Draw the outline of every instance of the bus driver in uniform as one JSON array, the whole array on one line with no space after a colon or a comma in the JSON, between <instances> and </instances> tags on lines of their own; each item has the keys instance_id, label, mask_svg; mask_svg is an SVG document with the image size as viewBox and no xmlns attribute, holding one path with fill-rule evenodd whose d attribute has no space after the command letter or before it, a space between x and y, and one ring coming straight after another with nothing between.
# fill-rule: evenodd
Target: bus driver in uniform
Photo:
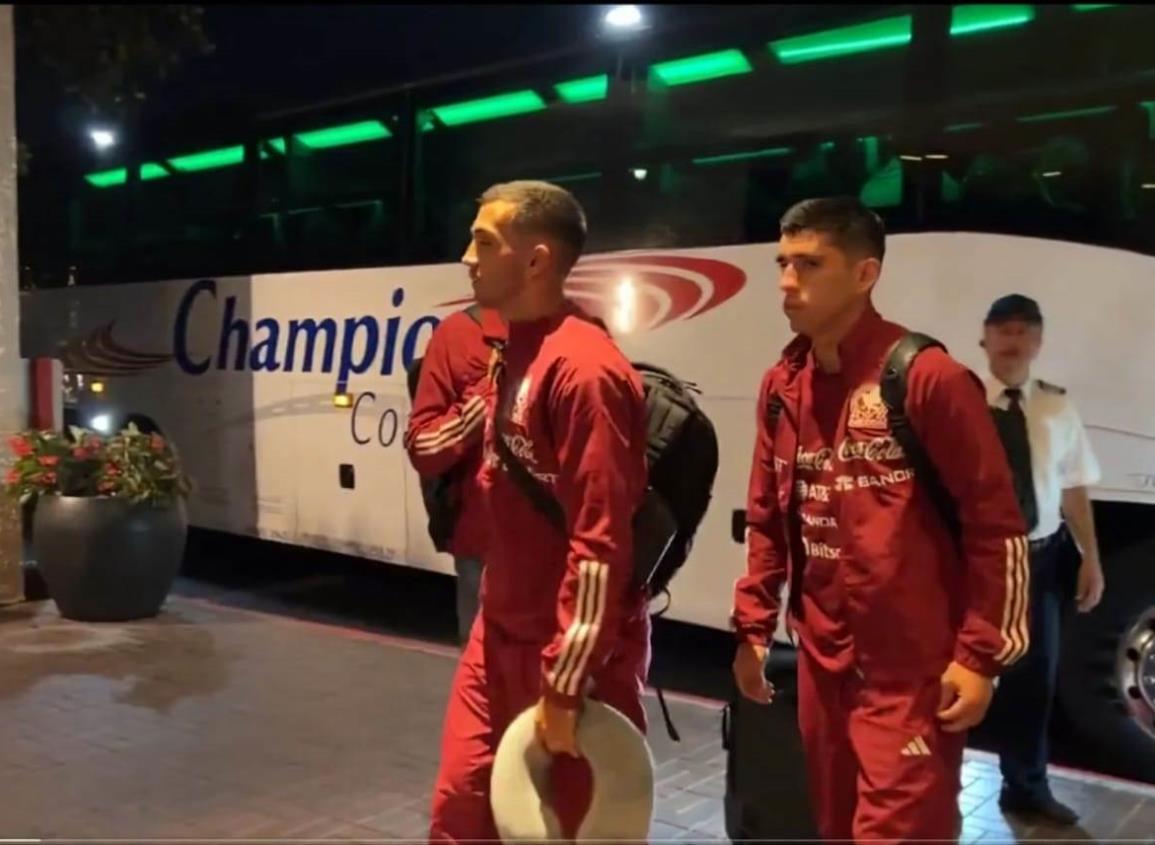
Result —
<instances>
[{"instance_id":1,"label":"bus driver in uniform","mask_svg":"<svg viewBox=\"0 0 1155 845\"><path fill-rule=\"evenodd\" d=\"M1064 519L1082 556L1075 597L1081 612L1088 612L1098 604L1105 588L1088 489L1101 475L1079 415L1063 388L1030 377L1031 365L1041 348L1043 319L1037 302L1025 296L1012 293L993 302L984 323L983 347L988 357L991 375L986 381L988 401L1009 458L1017 495L1030 534L1030 647L1026 656L1002 676L992 704L991 722L998 727L997 742L1003 779L1000 806L1005 812L1072 826L1077 820L1076 812L1057 801L1050 792L1046 770L1048 755L1047 731L1058 668L1060 619L1067 588L1058 572Z\"/></svg>"}]
</instances>

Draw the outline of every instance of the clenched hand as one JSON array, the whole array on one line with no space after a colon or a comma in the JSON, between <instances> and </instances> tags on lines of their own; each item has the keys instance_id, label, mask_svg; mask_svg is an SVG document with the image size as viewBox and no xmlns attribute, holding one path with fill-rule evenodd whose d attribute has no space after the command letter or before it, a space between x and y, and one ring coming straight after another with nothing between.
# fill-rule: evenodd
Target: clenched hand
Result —
<instances>
[{"instance_id":1,"label":"clenched hand","mask_svg":"<svg viewBox=\"0 0 1155 845\"><path fill-rule=\"evenodd\" d=\"M576 741L576 722L580 711L563 707L542 696L535 707L535 731L537 739L551 754L567 754L574 757L580 757Z\"/></svg>"},{"instance_id":2,"label":"clenched hand","mask_svg":"<svg viewBox=\"0 0 1155 845\"><path fill-rule=\"evenodd\" d=\"M764 673L764 664L769 649L765 646L742 642L737 649L733 664L734 677L738 688L745 697L762 704L768 704L773 700L774 688L766 679Z\"/></svg>"},{"instance_id":3,"label":"clenched hand","mask_svg":"<svg viewBox=\"0 0 1155 845\"><path fill-rule=\"evenodd\" d=\"M992 700L994 691L994 680L977 673L956 662L951 662L941 677L941 693L937 716L942 723L943 730L949 733L963 732L979 724L984 718Z\"/></svg>"}]
</instances>

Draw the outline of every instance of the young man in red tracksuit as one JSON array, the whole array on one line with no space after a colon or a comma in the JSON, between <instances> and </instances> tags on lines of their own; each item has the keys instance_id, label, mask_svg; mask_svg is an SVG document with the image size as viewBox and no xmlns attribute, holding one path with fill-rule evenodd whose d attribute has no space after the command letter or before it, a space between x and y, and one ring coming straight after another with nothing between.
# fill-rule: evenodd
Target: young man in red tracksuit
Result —
<instances>
[{"instance_id":1,"label":"young man in red tracksuit","mask_svg":"<svg viewBox=\"0 0 1155 845\"><path fill-rule=\"evenodd\" d=\"M784 311L798 336L763 380L758 404L757 433L748 497L748 572L736 585L733 621L740 642L733 666L737 683L746 696L767 703L773 694L761 671L780 610L780 591L789 582L791 621L799 638L798 707L816 822L824 839L861 842L956 838L962 827L957 804L965 731L982 720L992 698L994 678L1027 651L1028 546L1007 461L977 378L940 349L927 349L915 359L908 376L907 416L957 507L962 530L958 545L890 432L879 390L882 365L904 328L883 320L870 304L885 249L882 221L854 198L806 200L784 215L778 257ZM782 401L777 423L772 430L770 406L774 394Z\"/></svg>"},{"instance_id":2,"label":"young man in red tracksuit","mask_svg":"<svg viewBox=\"0 0 1155 845\"><path fill-rule=\"evenodd\" d=\"M590 774L575 743L575 727L587 695L615 707L644 732L647 723L641 697L649 660L649 620L644 592L630 587L632 568L631 518L641 501L645 483L646 418L641 380L604 330L563 298L564 279L584 248L585 216L575 199L561 188L542 182L514 182L492 187L482 196L465 259L479 304L497 309L508 323L508 340L498 372L493 408L487 422L481 484L491 521L479 621L461 659L451 691L443 731L441 765L432 801L431 842L472 842L498 839L489 803L489 781L494 753L508 725L521 711L534 707L538 739L554 755L554 810L572 838L589 802ZM560 502L567 530L560 533L531 503L502 457L499 440Z\"/></svg>"},{"instance_id":3,"label":"young man in red tracksuit","mask_svg":"<svg viewBox=\"0 0 1155 845\"><path fill-rule=\"evenodd\" d=\"M464 310L450 315L437 326L426 349L404 442L413 468L424 477L438 476L453 471L453 493L459 508L448 550L454 557L459 641L466 643L477 611L488 519L481 501L477 478L481 463L486 404L490 385L489 371L495 344L505 340L505 328L498 314L488 309L477 309L476 319Z\"/></svg>"}]
</instances>

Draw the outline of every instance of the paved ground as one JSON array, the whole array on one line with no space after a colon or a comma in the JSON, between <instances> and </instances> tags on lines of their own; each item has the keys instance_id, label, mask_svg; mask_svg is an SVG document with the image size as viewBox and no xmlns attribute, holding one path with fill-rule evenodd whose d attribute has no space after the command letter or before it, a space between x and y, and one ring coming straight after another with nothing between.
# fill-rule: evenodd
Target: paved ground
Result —
<instances>
[{"instance_id":1,"label":"paved ground","mask_svg":"<svg viewBox=\"0 0 1155 845\"><path fill-rule=\"evenodd\" d=\"M155 839L169 838L419 840L425 831L427 800L437 758L436 739L453 662L452 648L226 606L185 583L157 620L126 625L87 625L62 621L49 601L0 609L0 837ZM725 841L722 813L723 763L717 706L685 700L670 701L683 741L678 745L665 738L656 702L650 699L653 750L658 766L658 801L652 841ZM1155 789L1059 776L1057 793L1084 813L1083 828L1067 833L1011 827L994 804L998 777L988 757L969 756L961 805L966 813L965 841L1018 841L1065 838L1154 841Z\"/></svg>"}]
</instances>

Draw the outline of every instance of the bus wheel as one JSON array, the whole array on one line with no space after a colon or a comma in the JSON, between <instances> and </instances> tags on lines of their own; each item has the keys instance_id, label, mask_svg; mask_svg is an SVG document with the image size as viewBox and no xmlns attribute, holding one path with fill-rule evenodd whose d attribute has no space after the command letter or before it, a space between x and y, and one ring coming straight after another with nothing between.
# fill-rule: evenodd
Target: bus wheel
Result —
<instances>
[{"instance_id":1,"label":"bus wheel","mask_svg":"<svg viewBox=\"0 0 1155 845\"><path fill-rule=\"evenodd\" d=\"M1074 614L1066 626L1058 684L1058 703L1071 727L1079 736L1099 769L1112 775L1155 783L1155 541L1148 541L1113 555L1104 564L1106 588L1101 604L1089 614Z\"/></svg>"}]
</instances>

